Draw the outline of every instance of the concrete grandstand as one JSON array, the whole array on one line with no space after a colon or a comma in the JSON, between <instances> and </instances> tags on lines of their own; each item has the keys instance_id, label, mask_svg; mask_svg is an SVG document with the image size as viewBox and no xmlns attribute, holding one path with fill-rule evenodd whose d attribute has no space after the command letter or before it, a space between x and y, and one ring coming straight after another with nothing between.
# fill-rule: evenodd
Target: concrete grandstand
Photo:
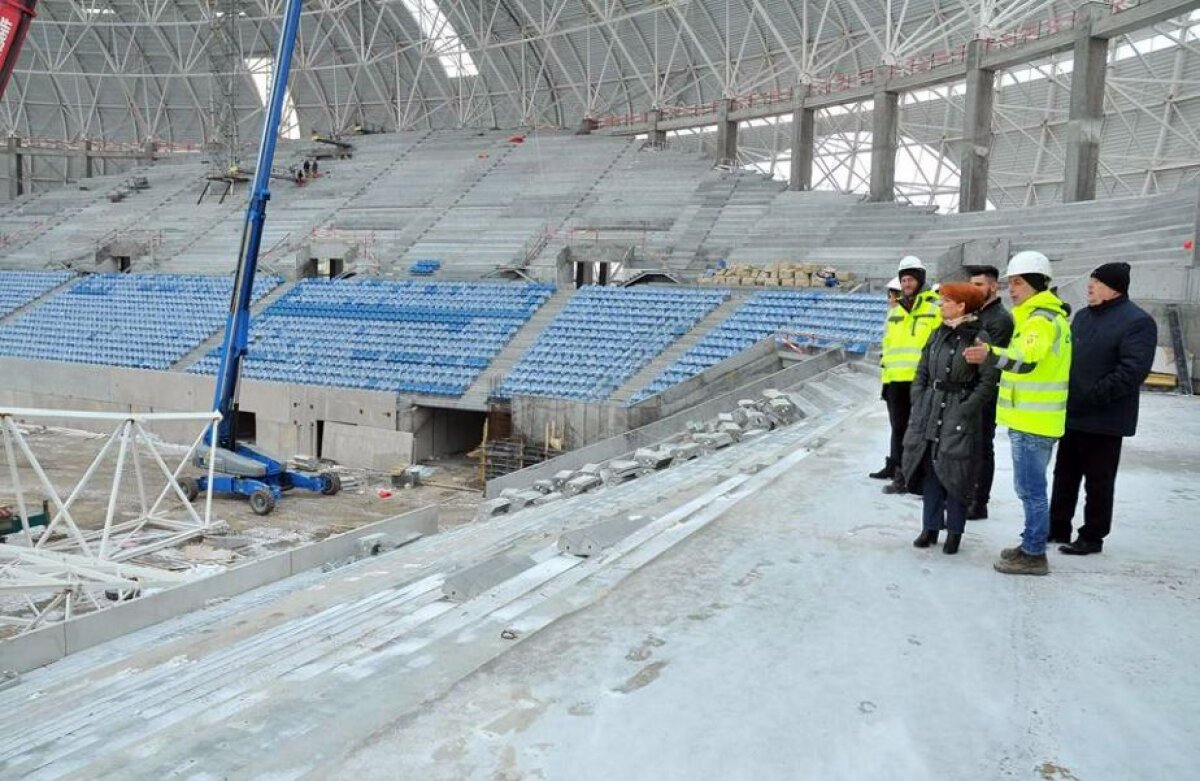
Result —
<instances>
[{"instance_id":1,"label":"concrete grandstand","mask_svg":"<svg viewBox=\"0 0 1200 781\"><path fill-rule=\"evenodd\" d=\"M272 181L237 422L257 445L307 469L337 469L351 498L296 497L290 538L232 501L208 499L202 530L161 518L164 532L109 545L109 531L149 516L141 469L169 474L160 500L213 466L193 454L198 416L209 412L249 195L246 176L262 117L281 9L273 3L42 2L0 114L9 138L0 205L0 505L45 506L43 526L16 527L0 545L0 707L14 722L0 740L2 778L947 778L1184 778L1200 759L1194 698L1200 546L1187 527L1200 476L1194 356L1200 349L1200 149L1194 89L1200 2L867 3L862 0L479 3L419 0L306 7ZM1121 469L1114 540L1103 557L1055 561L1049 582L1009 583L987 562L1021 530L1011 470L998 469L992 519L968 526L962 557L912 552L920 503L880 495L864 476L888 445L878 366L888 283L902 254L922 257L932 282L963 279L967 265L1004 265L1022 249L1046 253L1062 300L1082 308L1090 271L1108 261L1132 265L1132 297L1159 322L1153 388L1142 391L1143 424ZM71 452L104 435L119 456L114 470ZM128 490L127 457L143 497L103 502L89 478ZM410 489L403 513L379 504Z\"/></svg>"}]
</instances>

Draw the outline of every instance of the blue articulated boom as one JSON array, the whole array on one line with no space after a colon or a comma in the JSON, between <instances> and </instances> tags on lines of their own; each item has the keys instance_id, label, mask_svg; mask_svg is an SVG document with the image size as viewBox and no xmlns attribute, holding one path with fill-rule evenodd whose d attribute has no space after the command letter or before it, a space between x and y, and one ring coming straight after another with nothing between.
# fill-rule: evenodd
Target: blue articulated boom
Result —
<instances>
[{"instance_id":1,"label":"blue articulated boom","mask_svg":"<svg viewBox=\"0 0 1200 781\"><path fill-rule=\"evenodd\" d=\"M254 513L265 515L273 510L283 491L297 487L330 495L340 491L340 481L334 473L306 474L287 470L285 464L249 445L238 442L237 426L238 394L243 363L247 353L252 295L268 201L271 168L282 115L290 66L298 31L302 0L287 0L275 65L269 102L262 132L251 197L247 208L239 257L215 388L214 409L222 415L216 426L216 451L206 448L196 459L201 466L208 466L208 458L215 458L212 486L214 493L247 497ZM187 482L184 490L193 495L208 488L208 476Z\"/></svg>"}]
</instances>

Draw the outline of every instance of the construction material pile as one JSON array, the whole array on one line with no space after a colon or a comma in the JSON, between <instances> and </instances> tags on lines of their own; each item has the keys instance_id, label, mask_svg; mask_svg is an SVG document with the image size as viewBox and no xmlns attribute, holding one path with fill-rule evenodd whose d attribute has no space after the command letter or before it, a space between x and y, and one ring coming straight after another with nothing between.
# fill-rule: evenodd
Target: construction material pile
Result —
<instances>
[{"instance_id":1,"label":"construction material pile","mask_svg":"<svg viewBox=\"0 0 1200 781\"><path fill-rule=\"evenodd\" d=\"M777 261L766 265L736 263L713 270L699 279L700 284L724 286L810 288L828 288L849 287L855 280L855 274L848 272L840 272L832 267L806 263Z\"/></svg>"},{"instance_id":2,"label":"construction material pile","mask_svg":"<svg viewBox=\"0 0 1200 781\"><path fill-rule=\"evenodd\" d=\"M505 488L498 497L479 504L475 519L481 521L500 515L517 512L530 506L539 506L640 477L711 453L739 442L750 440L773 429L791 424L805 417L800 408L787 394L775 389L766 389L759 398L740 400L733 409L708 420L687 422L686 430L654 447L647 447L601 463L588 463L577 469L563 469L551 477L536 480L527 488Z\"/></svg>"}]
</instances>

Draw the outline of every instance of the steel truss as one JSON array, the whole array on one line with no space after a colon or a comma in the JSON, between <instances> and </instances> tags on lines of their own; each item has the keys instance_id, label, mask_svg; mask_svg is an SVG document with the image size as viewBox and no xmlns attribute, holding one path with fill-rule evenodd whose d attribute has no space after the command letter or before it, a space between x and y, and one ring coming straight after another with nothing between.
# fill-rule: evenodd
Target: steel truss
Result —
<instances>
[{"instance_id":1,"label":"steel truss","mask_svg":"<svg viewBox=\"0 0 1200 781\"><path fill-rule=\"evenodd\" d=\"M183 489L181 476L218 416L214 413L143 413L131 414L38 409L0 408L0 432L16 517L20 518L20 530L0 546L0 595L20 597L19 609L0 615L0 622L28 631L51 621L98 609L112 602L184 581L191 575L138 563L139 559L224 527L211 519L212 491L206 493L200 513ZM52 420L114 427L70 491L62 492L57 488L18 421ZM201 430L172 469L168 449L146 430L154 424L200 424ZM78 504L104 465L113 467L103 519L81 517ZM29 518L41 506L30 502L30 496L41 494L51 513L47 525L30 527ZM124 486L133 479L133 511L121 509L131 503ZM34 473L34 484L28 487L22 479L22 467Z\"/></svg>"},{"instance_id":2,"label":"steel truss","mask_svg":"<svg viewBox=\"0 0 1200 781\"><path fill-rule=\"evenodd\" d=\"M901 68L959 50L970 38L1020 35L1046 20L1069 19L1082 0L513 0L316 0L307 4L290 87L302 130L338 131L359 124L402 130L478 126L574 127L582 118L678 107L835 81L882 65ZM156 140L169 144L217 144L231 137L253 138L263 105L243 64L267 55L278 32L281 0L43 0L8 93L0 108L0 130L26 138ZM1200 169L1200 101L1196 34L1186 16L1113 41L1100 186L1104 195L1133 195L1174 189ZM999 205L1034 204L1056 198L1060 182L1069 56L1038 64L1044 75L1000 74L991 197ZM901 193L913 201L951 205L961 96L948 89L901 109L901 130L922 162ZM835 138L827 167L868 141L870 113L859 111L817 132ZM751 131L745 140L747 161L769 166L788 151L788 134ZM37 159L34 182L62 181L72 174L64 161ZM859 176L826 172L829 185L852 189ZM213 109L232 101L238 127L229 127L229 112ZM1121 0L1112 11L1123 11L1133 0Z\"/></svg>"}]
</instances>

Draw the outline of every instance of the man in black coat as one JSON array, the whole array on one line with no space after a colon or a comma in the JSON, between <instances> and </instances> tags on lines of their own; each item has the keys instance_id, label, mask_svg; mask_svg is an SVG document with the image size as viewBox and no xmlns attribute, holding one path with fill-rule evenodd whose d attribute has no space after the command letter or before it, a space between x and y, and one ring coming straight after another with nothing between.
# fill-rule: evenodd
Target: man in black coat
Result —
<instances>
[{"instance_id":1,"label":"man in black coat","mask_svg":"<svg viewBox=\"0 0 1200 781\"><path fill-rule=\"evenodd\" d=\"M1157 342L1157 326L1153 318L1127 298L1131 267L1126 263L1106 263L1092 272L1087 291L1087 307L1075 314L1072 324L1073 353L1067 409L1066 432L1059 442L1051 497L1049 541L1065 543L1058 549L1065 554L1084 555L1101 552L1105 538L1111 530L1114 489L1123 437L1134 436L1137 424L1140 386L1150 371ZM1075 541L1071 541L1072 524L1081 481L1086 480L1084 522Z\"/></svg>"},{"instance_id":2,"label":"man in black coat","mask_svg":"<svg viewBox=\"0 0 1200 781\"><path fill-rule=\"evenodd\" d=\"M982 328L988 335L990 343L1002 348L1008 347L1014 330L1013 319L999 298L999 270L993 266L971 266L966 269L970 276L971 283L985 293L985 304L976 314ZM966 516L968 520L980 520L988 517L987 509L995 470L994 440L996 428L996 408L994 402L984 409L982 417L981 457L973 462L978 466Z\"/></svg>"}]
</instances>

